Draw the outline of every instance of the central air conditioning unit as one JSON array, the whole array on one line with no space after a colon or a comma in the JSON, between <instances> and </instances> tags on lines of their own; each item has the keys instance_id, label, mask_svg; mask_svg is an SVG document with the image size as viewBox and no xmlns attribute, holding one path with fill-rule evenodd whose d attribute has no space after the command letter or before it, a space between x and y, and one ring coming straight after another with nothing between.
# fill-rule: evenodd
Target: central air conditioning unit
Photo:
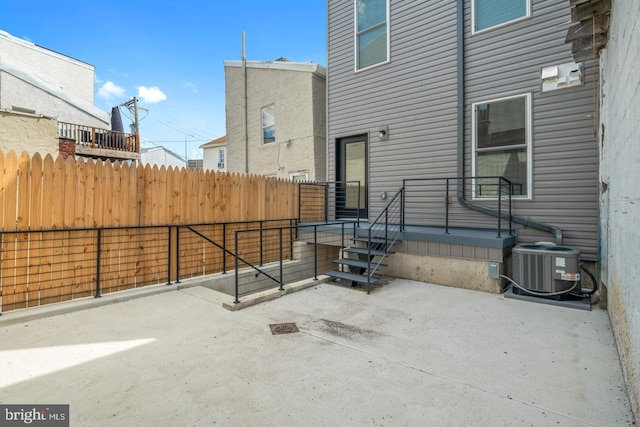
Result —
<instances>
[{"instance_id":1,"label":"central air conditioning unit","mask_svg":"<svg viewBox=\"0 0 640 427\"><path fill-rule=\"evenodd\" d=\"M514 281L523 288L538 293L549 293L554 294L568 292L573 289L580 293L580 284L576 284L580 279L580 257L578 249L544 244L529 244L513 247L513 271Z\"/></svg>"}]
</instances>

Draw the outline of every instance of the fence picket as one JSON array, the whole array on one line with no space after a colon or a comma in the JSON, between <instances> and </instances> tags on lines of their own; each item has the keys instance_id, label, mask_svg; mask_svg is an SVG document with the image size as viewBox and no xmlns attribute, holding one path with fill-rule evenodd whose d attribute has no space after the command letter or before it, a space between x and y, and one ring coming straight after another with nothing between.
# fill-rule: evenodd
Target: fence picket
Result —
<instances>
[{"instance_id":1,"label":"fence picket","mask_svg":"<svg viewBox=\"0 0 640 427\"><path fill-rule=\"evenodd\" d=\"M292 218L297 214L297 186L291 182L245 174L146 166L90 159L57 157L0 152L0 232L5 232L0 239L0 302L2 310L7 310L92 295L95 289L97 264L96 231L71 230L81 228L192 224ZM168 243L164 228L140 231L132 228L104 234L100 260L102 292L106 292L167 281ZM218 271L224 256L222 251L195 238L181 243L180 254L173 254L180 262L180 278ZM206 228L206 234L222 245L222 226ZM233 251L234 231L245 226L229 225L226 229L227 247ZM62 229L57 233L32 231ZM227 258L227 270L233 261ZM190 255L201 254L198 260Z\"/></svg>"}]
</instances>

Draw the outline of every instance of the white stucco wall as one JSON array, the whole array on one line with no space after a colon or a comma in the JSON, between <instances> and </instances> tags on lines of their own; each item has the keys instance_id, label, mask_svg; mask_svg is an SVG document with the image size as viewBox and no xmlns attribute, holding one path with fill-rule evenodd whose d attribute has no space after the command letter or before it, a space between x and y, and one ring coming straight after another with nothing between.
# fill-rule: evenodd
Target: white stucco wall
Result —
<instances>
[{"instance_id":1,"label":"white stucco wall","mask_svg":"<svg viewBox=\"0 0 640 427\"><path fill-rule=\"evenodd\" d=\"M94 99L94 76L95 70L93 66L67 56L36 45L28 41L17 38L3 31L0 31L0 57L19 63L32 70L47 80L56 84L93 105Z\"/></svg>"},{"instance_id":2,"label":"white stucco wall","mask_svg":"<svg viewBox=\"0 0 640 427\"><path fill-rule=\"evenodd\" d=\"M624 370L630 398L637 420L640 416L640 294L640 174L640 66L640 3L636 0L613 0L609 41L601 56L601 118L600 135L601 165L600 169L601 189L601 257L602 265L601 278L607 289L607 304Z\"/></svg>"},{"instance_id":3,"label":"white stucco wall","mask_svg":"<svg viewBox=\"0 0 640 427\"><path fill-rule=\"evenodd\" d=\"M30 114L18 113L4 110L0 110L0 151L6 153L11 150L15 151L19 156L24 150L32 155L37 152L43 157L47 154L51 154L55 158L59 151L59 143L57 131L57 120Z\"/></svg>"},{"instance_id":4,"label":"white stucco wall","mask_svg":"<svg viewBox=\"0 0 640 427\"><path fill-rule=\"evenodd\" d=\"M10 109L14 106L33 110L38 114L57 118L59 121L108 129L110 126L108 113L89 105L84 108L80 108L62 99L7 72L0 71L0 108Z\"/></svg>"},{"instance_id":5,"label":"white stucco wall","mask_svg":"<svg viewBox=\"0 0 640 427\"><path fill-rule=\"evenodd\" d=\"M317 64L283 63L261 63L249 60L247 68L247 85L248 137L249 143L248 168L250 173L289 179L290 173L308 171L310 180L324 180L326 159L326 131L324 123L326 109L323 90L322 97L313 94L320 87L324 89L325 82L324 71L319 72ZM243 73L240 61L225 61L226 91L227 149L228 171L245 172L244 94ZM275 105L275 122L276 142L262 145L262 132L261 109L270 105Z\"/></svg>"},{"instance_id":6,"label":"white stucco wall","mask_svg":"<svg viewBox=\"0 0 640 427\"><path fill-rule=\"evenodd\" d=\"M223 172L227 170L227 164L226 151L225 156L224 168L218 167L219 159L219 154L220 150L226 150L226 144L221 146L205 147L203 149L203 169L206 170L220 171Z\"/></svg>"},{"instance_id":7,"label":"white stucco wall","mask_svg":"<svg viewBox=\"0 0 640 427\"><path fill-rule=\"evenodd\" d=\"M140 163L144 165L148 164L153 165L169 167L175 167L182 168L186 167L186 163L183 159L178 157L162 147L155 147L150 149L141 151Z\"/></svg>"}]
</instances>

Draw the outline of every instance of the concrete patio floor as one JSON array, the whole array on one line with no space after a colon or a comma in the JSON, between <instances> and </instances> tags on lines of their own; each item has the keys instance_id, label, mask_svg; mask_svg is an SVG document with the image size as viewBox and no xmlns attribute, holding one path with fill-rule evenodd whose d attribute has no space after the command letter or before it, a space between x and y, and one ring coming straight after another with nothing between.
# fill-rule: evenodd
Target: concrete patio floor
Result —
<instances>
[{"instance_id":1,"label":"concrete patio floor","mask_svg":"<svg viewBox=\"0 0 640 427\"><path fill-rule=\"evenodd\" d=\"M508 299L504 296L397 279L369 294L326 283L232 313L219 304L233 299L201 286L191 287L43 318L20 321L10 312L0 317L0 403L69 404L71 426L321 426L370 425L403 426L629 426L634 424L606 311L595 308L591 312ZM272 335L269 324L295 322L300 331L296 333Z\"/></svg>"}]
</instances>

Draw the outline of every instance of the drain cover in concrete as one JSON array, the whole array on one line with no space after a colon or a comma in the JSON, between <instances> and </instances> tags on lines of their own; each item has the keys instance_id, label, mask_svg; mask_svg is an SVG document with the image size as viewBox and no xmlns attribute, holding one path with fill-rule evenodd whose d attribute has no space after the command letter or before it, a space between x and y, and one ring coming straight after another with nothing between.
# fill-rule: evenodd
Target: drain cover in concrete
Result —
<instances>
[{"instance_id":1,"label":"drain cover in concrete","mask_svg":"<svg viewBox=\"0 0 640 427\"><path fill-rule=\"evenodd\" d=\"M284 334L299 332L299 331L295 323L282 323L280 324L269 324L270 328L273 335L277 335Z\"/></svg>"}]
</instances>

